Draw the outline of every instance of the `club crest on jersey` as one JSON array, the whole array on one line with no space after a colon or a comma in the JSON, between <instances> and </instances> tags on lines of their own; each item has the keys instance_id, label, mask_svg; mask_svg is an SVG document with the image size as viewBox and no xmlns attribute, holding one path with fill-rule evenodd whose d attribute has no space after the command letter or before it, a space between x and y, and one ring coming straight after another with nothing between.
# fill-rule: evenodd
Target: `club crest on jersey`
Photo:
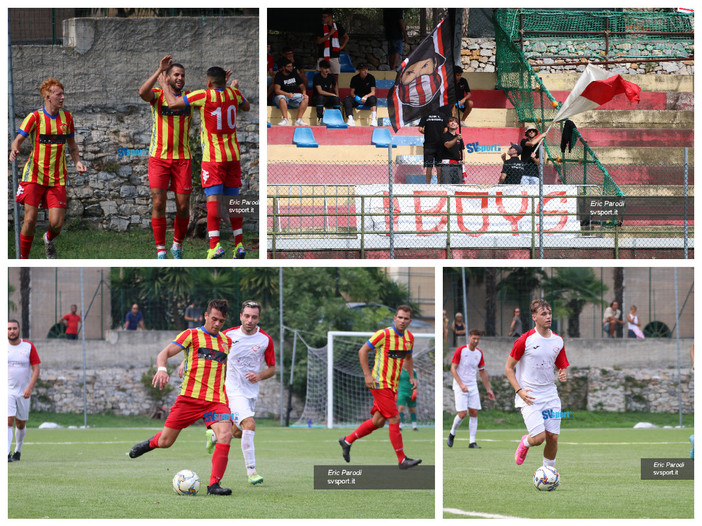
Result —
<instances>
[{"instance_id":1,"label":"club crest on jersey","mask_svg":"<svg viewBox=\"0 0 702 526\"><path fill-rule=\"evenodd\" d=\"M254 353L256 353L260 351L260 346L258 345L254 345L251 347L251 351Z\"/></svg>"},{"instance_id":2,"label":"club crest on jersey","mask_svg":"<svg viewBox=\"0 0 702 526\"><path fill-rule=\"evenodd\" d=\"M554 346L553 349L554 354L558 354L559 351L560 353L561 348L557 346Z\"/></svg>"},{"instance_id":3,"label":"club crest on jersey","mask_svg":"<svg viewBox=\"0 0 702 526\"><path fill-rule=\"evenodd\" d=\"M60 124L61 133L64 134L66 133L68 128L67 124L63 123Z\"/></svg>"}]
</instances>

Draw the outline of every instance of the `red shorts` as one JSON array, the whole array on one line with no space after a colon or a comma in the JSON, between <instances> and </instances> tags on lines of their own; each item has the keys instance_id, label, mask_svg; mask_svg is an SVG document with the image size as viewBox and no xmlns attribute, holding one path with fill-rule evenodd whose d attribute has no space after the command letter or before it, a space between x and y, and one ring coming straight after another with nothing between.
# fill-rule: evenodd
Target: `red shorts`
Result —
<instances>
[{"instance_id":1,"label":"red shorts","mask_svg":"<svg viewBox=\"0 0 702 526\"><path fill-rule=\"evenodd\" d=\"M66 186L46 186L31 182L20 182L16 196L16 202L37 207L42 206L46 209L57 208L67 208Z\"/></svg>"},{"instance_id":2,"label":"red shorts","mask_svg":"<svg viewBox=\"0 0 702 526\"><path fill-rule=\"evenodd\" d=\"M162 159L153 157L149 157L148 174L149 184L150 188L164 189L173 191L177 194L191 194L193 189L192 180L192 161L189 159Z\"/></svg>"},{"instance_id":3,"label":"red shorts","mask_svg":"<svg viewBox=\"0 0 702 526\"><path fill-rule=\"evenodd\" d=\"M241 166L240 161L236 160L237 161L219 162L209 161L201 163L202 188L207 188L212 186L221 185L228 187L241 187Z\"/></svg>"},{"instance_id":4,"label":"red shorts","mask_svg":"<svg viewBox=\"0 0 702 526\"><path fill-rule=\"evenodd\" d=\"M396 394L390 388L385 388L381 389L370 389L374 399L374 404L371 413L380 412L385 419L390 418L399 414L396 402Z\"/></svg>"},{"instance_id":5,"label":"red shorts","mask_svg":"<svg viewBox=\"0 0 702 526\"><path fill-rule=\"evenodd\" d=\"M208 429L212 424L222 421L231 421L231 416L229 407L225 404L220 402L211 402L184 396L178 396L163 426L173 429L183 429L188 427L199 420L203 418Z\"/></svg>"}]
</instances>

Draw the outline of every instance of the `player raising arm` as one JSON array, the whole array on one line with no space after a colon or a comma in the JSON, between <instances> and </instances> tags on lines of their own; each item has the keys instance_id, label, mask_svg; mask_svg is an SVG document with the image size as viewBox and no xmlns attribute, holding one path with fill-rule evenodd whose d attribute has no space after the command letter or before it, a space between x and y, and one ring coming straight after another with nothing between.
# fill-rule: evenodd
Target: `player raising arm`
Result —
<instances>
[{"instance_id":1,"label":"player raising arm","mask_svg":"<svg viewBox=\"0 0 702 526\"><path fill-rule=\"evenodd\" d=\"M174 235L171 253L175 259L182 259L182 244L188 228L190 196L192 192L192 164L189 146L189 134L191 122L191 113L190 108L173 109L167 102L164 93L170 93L178 99L190 92L184 89L185 83L185 70L182 64L172 63L172 57L168 55L161 59L158 69L140 86L139 97L150 104L152 119L152 133L149 154L148 170L149 184L152 200L152 212L151 221L158 259L166 259L166 213L167 191L174 190L176 199L176 213L174 223ZM161 88L153 88L158 79ZM163 79L158 78L164 73Z\"/></svg>"},{"instance_id":2,"label":"player raising arm","mask_svg":"<svg viewBox=\"0 0 702 526\"><path fill-rule=\"evenodd\" d=\"M24 167L16 197L17 202L24 205L24 220L20 234L20 259L28 259L34 235L40 204L48 210L49 227L44 236L46 258L56 260L57 254L53 241L61 232L64 222L67 205L65 143L78 173L85 173L88 169L81 161L78 147L74 135L75 131L72 115L63 109L65 97L63 85L54 78L49 78L41 84L40 91L45 103L42 108L31 113L24 119L10 148L9 162L14 162L19 154L19 149L24 140L29 137L32 144L32 151Z\"/></svg>"},{"instance_id":3,"label":"player raising arm","mask_svg":"<svg viewBox=\"0 0 702 526\"><path fill-rule=\"evenodd\" d=\"M221 258L225 253L220 243L220 228L219 205L223 196L238 196L241 185L240 151L236 131L237 110L250 111L250 105L238 89L238 81L234 80L231 86L227 88L226 83L231 72L218 67L211 67L206 72L206 90L197 90L177 99L171 93L165 92L168 105L173 109L195 106L200 108L201 126L202 161L201 166L202 186L207 198L207 226L210 244L207 259ZM235 257L240 259L245 257L246 252L243 245L243 217L229 216L234 233ZM166 74L161 72L159 83Z\"/></svg>"},{"instance_id":4,"label":"player raising arm","mask_svg":"<svg viewBox=\"0 0 702 526\"><path fill-rule=\"evenodd\" d=\"M226 470L232 434L232 425L226 392L224 386L227 358L232 342L227 336L220 332L228 314L228 304L226 300L211 300L204 315L205 322L202 327L184 330L177 337L157 355L157 371L152 380L153 386L161 389L170 380L166 367L167 359L185 351L185 377L178 397L173 405L161 431L151 438L134 445L128 454L133 459L157 448L168 448L175 442L181 430L188 427L200 419L204 419L206 425L214 431L218 442L214 450L211 475L207 493L217 495L231 495L231 489L223 488L219 484Z\"/></svg>"},{"instance_id":5,"label":"player raising arm","mask_svg":"<svg viewBox=\"0 0 702 526\"><path fill-rule=\"evenodd\" d=\"M558 379L562 382L567 381L567 371L568 363L562 338L550 330L552 315L550 304L543 300L533 300L530 309L535 327L522 335L515 343L505 365L505 375L515 391L515 406L520 409L529 434L523 435L515 453L515 460L518 465L523 464L530 447L539 445L546 441L543 456L543 465L554 467L560 430L561 403L554 380L554 366L558 368Z\"/></svg>"}]
</instances>

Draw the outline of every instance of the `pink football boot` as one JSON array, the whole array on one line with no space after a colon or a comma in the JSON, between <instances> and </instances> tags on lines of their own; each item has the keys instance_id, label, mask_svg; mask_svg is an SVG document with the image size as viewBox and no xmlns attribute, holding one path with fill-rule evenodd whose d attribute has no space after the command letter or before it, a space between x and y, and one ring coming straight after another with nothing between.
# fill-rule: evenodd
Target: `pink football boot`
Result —
<instances>
[{"instance_id":1,"label":"pink football boot","mask_svg":"<svg viewBox=\"0 0 702 526\"><path fill-rule=\"evenodd\" d=\"M529 448L523 445L523 440L529 436L527 435L523 435L515 452L515 461L517 465L522 465L526 457Z\"/></svg>"}]
</instances>

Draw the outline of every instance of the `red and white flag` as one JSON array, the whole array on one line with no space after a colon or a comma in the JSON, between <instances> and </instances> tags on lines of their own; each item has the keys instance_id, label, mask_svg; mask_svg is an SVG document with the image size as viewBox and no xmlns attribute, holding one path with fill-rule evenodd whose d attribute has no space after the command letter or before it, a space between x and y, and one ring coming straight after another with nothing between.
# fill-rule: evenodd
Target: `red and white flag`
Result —
<instances>
[{"instance_id":1,"label":"red and white flag","mask_svg":"<svg viewBox=\"0 0 702 526\"><path fill-rule=\"evenodd\" d=\"M625 94L631 102L639 102L641 88L632 82L624 80L621 75L611 76L609 72L589 63L585 70L555 117L552 122L564 120L576 114L596 108L610 101L618 94Z\"/></svg>"}]
</instances>

